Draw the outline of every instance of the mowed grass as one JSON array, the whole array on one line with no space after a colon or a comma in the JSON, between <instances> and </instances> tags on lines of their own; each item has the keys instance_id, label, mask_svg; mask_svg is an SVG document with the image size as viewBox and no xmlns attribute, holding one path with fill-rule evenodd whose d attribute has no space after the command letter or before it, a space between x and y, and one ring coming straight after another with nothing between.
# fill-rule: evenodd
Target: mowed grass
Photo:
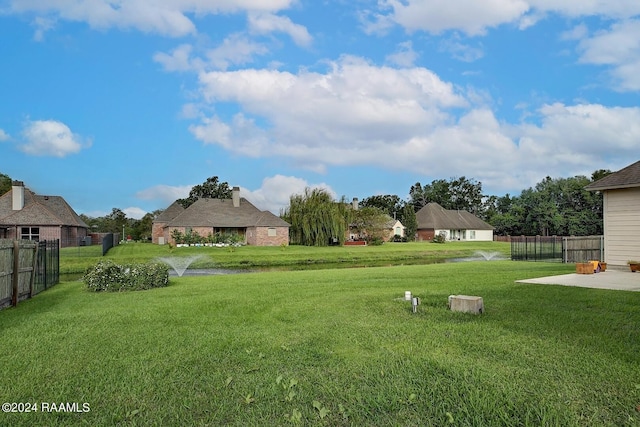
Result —
<instances>
[{"instance_id":1,"label":"mowed grass","mask_svg":"<svg viewBox=\"0 0 640 427\"><path fill-rule=\"evenodd\" d=\"M513 280L571 272L572 265L495 261L327 270L253 273L226 276L174 278L168 288L126 293L89 293L79 281L62 283L13 308L0 311L0 386L2 402L87 402L90 413L0 413L0 424L16 426L128 425L261 426L281 425L360 426L632 426L640 424L640 293L555 286L515 284ZM449 294L482 295L487 313L478 316L450 312L446 305ZM409 303L400 300L408 289L423 299L417 314L412 314Z\"/></svg>"}]
</instances>

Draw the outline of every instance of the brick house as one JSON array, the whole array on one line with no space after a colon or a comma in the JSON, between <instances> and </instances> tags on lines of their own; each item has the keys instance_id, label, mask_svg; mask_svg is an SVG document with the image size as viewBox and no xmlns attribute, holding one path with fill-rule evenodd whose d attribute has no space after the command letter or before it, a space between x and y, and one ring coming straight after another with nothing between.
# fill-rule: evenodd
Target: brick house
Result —
<instances>
[{"instance_id":1,"label":"brick house","mask_svg":"<svg viewBox=\"0 0 640 427\"><path fill-rule=\"evenodd\" d=\"M23 239L39 241L59 239L61 247L78 246L88 235L88 226L62 197L37 195L24 186L22 181L13 181L11 190L0 197L0 238L13 239Z\"/></svg>"},{"instance_id":2,"label":"brick house","mask_svg":"<svg viewBox=\"0 0 640 427\"><path fill-rule=\"evenodd\" d=\"M416 213L417 229L417 240L421 241L426 240L432 240L436 235L443 234L447 240L478 241L492 241L494 228L490 225L469 212L460 210L446 210L437 203L432 202L427 204Z\"/></svg>"},{"instance_id":3,"label":"brick house","mask_svg":"<svg viewBox=\"0 0 640 427\"><path fill-rule=\"evenodd\" d=\"M289 224L269 211L261 211L247 200L239 196L239 187L234 187L232 191L232 199L217 199L201 198L186 209L176 202L171 205L153 221L152 232L152 241L156 244L175 243L172 237L172 231L177 230L182 233L195 232L204 237L218 233L232 233L241 236L246 244L257 246L277 246L282 244L289 245Z\"/></svg>"}]
</instances>

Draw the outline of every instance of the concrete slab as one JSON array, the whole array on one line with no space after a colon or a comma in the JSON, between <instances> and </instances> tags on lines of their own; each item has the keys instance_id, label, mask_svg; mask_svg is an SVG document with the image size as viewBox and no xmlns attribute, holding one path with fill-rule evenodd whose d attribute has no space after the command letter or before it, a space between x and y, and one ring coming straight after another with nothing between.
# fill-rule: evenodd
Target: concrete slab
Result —
<instances>
[{"instance_id":1,"label":"concrete slab","mask_svg":"<svg viewBox=\"0 0 640 427\"><path fill-rule=\"evenodd\" d=\"M590 274L569 274L537 278L533 279L519 280L515 283L541 284L571 286L590 288L617 290L635 291L640 292L640 272L633 273L628 270L627 271L607 269L605 272Z\"/></svg>"}]
</instances>

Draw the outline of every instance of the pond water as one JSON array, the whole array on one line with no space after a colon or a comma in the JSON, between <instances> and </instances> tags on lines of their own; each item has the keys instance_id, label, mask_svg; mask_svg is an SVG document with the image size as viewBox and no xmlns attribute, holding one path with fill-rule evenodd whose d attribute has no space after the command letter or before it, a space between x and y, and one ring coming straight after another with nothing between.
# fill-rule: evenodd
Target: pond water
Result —
<instances>
[{"instance_id":1,"label":"pond water","mask_svg":"<svg viewBox=\"0 0 640 427\"><path fill-rule=\"evenodd\" d=\"M274 271L288 271L311 270L352 268L387 267L405 265L421 265L478 261L490 261L507 260L508 258L496 252L486 253L478 250L473 256L460 258L430 258L406 260L397 263L393 263L389 261L371 261L357 264L349 263L321 263L317 264L307 263L303 263L292 265L267 267L267 268L232 269L218 268L187 268L189 265L178 271L174 268L169 268L169 277L190 276L209 276L252 273ZM60 281L74 281L82 279L83 274L79 273L73 274L60 274Z\"/></svg>"}]
</instances>

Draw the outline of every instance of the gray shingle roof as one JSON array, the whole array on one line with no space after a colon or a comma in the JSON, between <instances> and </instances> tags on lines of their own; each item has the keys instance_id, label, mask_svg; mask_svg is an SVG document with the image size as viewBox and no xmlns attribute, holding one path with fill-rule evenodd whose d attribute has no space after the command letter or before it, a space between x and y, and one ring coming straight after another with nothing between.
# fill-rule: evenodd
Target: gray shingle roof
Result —
<instances>
[{"instance_id":1,"label":"gray shingle roof","mask_svg":"<svg viewBox=\"0 0 640 427\"><path fill-rule=\"evenodd\" d=\"M240 198L240 202L239 207L234 207L232 199L215 199L201 198L180 213L168 222L167 226L182 227L195 227L199 226L208 227L236 227L241 228L255 226L288 227L290 224L268 211L261 211L244 198Z\"/></svg>"},{"instance_id":2,"label":"gray shingle roof","mask_svg":"<svg viewBox=\"0 0 640 427\"><path fill-rule=\"evenodd\" d=\"M624 168L586 186L585 188L590 191L594 191L615 189L640 187L640 161L638 161Z\"/></svg>"},{"instance_id":3,"label":"gray shingle roof","mask_svg":"<svg viewBox=\"0 0 640 427\"><path fill-rule=\"evenodd\" d=\"M59 196L46 196L36 195L25 187L24 194L24 208L15 212L12 208L12 190L0 197L0 225L27 225L52 226L56 225L69 226L74 226L88 228L88 225L82 220L65 200Z\"/></svg>"},{"instance_id":4,"label":"gray shingle roof","mask_svg":"<svg viewBox=\"0 0 640 427\"><path fill-rule=\"evenodd\" d=\"M416 218L419 229L449 229L472 230L494 230L492 226L466 211L458 210L447 210L438 204L433 202L426 205L416 213Z\"/></svg>"},{"instance_id":5,"label":"gray shingle roof","mask_svg":"<svg viewBox=\"0 0 640 427\"><path fill-rule=\"evenodd\" d=\"M153 222L169 222L185 210L183 206L176 201L175 201L156 218Z\"/></svg>"}]
</instances>

